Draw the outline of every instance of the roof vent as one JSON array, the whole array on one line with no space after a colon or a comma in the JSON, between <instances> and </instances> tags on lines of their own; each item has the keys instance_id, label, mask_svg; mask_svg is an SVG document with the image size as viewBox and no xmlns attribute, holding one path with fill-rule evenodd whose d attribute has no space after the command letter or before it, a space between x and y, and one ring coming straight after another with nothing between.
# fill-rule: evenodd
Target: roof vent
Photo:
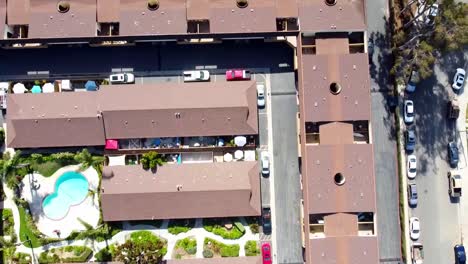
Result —
<instances>
[{"instance_id":1,"label":"roof vent","mask_svg":"<svg viewBox=\"0 0 468 264\"><path fill-rule=\"evenodd\" d=\"M149 10L154 11L158 9L159 7L159 0L148 0L147 6Z\"/></svg>"},{"instance_id":2,"label":"roof vent","mask_svg":"<svg viewBox=\"0 0 468 264\"><path fill-rule=\"evenodd\" d=\"M329 6L334 6L337 2L337 0L325 0L325 3Z\"/></svg>"},{"instance_id":3,"label":"roof vent","mask_svg":"<svg viewBox=\"0 0 468 264\"><path fill-rule=\"evenodd\" d=\"M61 13L67 13L70 9L70 3L67 1L61 0L63 1L59 1L57 5L57 11Z\"/></svg>"},{"instance_id":4,"label":"roof vent","mask_svg":"<svg viewBox=\"0 0 468 264\"><path fill-rule=\"evenodd\" d=\"M330 84L330 92L335 95L338 95L341 91L341 85L335 82L334 82Z\"/></svg>"},{"instance_id":5,"label":"roof vent","mask_svg":"<svg viewBox=\"0 0 468 264\"><path fill-rule=\"evenodd\" d=\"M246 8L248 5L248 0L236 0L236 3L239 8Z\"/></svg>"},{"instance_id":6,"label":"roof vent","mask_svg":"<svg viewBox=\"0 0 468 264\"><path fill-rule=\"evenodd\" d=\"M345 178L342 173L336 173L334 176L334 180L335 184L339 185L340 186L344 184L345 182Z\"/></svg>"}]
</instances>

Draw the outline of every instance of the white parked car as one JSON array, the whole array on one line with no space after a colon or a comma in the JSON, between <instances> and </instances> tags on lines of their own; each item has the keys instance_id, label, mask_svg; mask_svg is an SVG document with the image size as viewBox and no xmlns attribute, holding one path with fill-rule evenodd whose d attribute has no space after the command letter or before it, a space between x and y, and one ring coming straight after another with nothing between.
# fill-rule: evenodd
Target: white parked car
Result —
<instances>
[{"instance_id":1,"label":"white parked car","mask_svg":"<svg viewBox=\"0 0 468 264\"><path fill-rule=\"evenodd\" d=\"M418 218L416 217L411 217L410 220L410 238L413 240L418 240L420 236L420 222Z\"/></svg>"},{"instance_id":2,"label":"white parked car","mask_svg":"<svg viewBox=\"0 0 468 264\"><path fill-rule=\"evenodd\" d=\"M455 90L459 90L463 87L465 79L466 73L465 69L457 68L456 73L453 80L452 88Z\"/></svg>"},{"instance_id":3,"label":"white parked car","mask_svg":"<svg viewBox=\"0 0 468 264\"><path fill-rule=\"evenodd\" d=\"M184 82L206 81L208 81L210 78L210 73L206 70L195 70L193 71L184 71L183 74L184 78Z\"/></svg>"},{"instance_id":4,"label":"white parked car","mask_svg":"<svg viewBox=\"0 0 468 264\"><path fill-rule=\"evenodd\" d=\"M407 162L407 176L409 179L413 179L416 177L417 171L417 160L415 155L408 155Z\"/></svg>"},{"instance_id":5,"label":"white parked car","mask_svg":"<svg viewBox=\"0 0 468 264\"><path fill-rule=\"evenodd\" d=\"M412 123L414 120L414 104L412 100L405 100L404 103L404 119L405 123Z\"/></svg>"},{"instance_id":6,"label":"white parked car","mask_svg":"<svg viewBox=\"0 0 468 264\"><path fill-rule=\"evenodd\" d=\"M270 171L269 166L270 168L269 159L269 155L267 151L262 151L261 154L261 158L262 174L265 176L269 175Z\"/></svg>"},{"instance_id":7,"label":"white parked car","mask_svg":"<svg viewBox=\"0 0 468 264\"><path fill-rule=\"evenodd\" d=\"M265 105L265 86L262 84L258 84L257 87L257 101L258 107L264 107Z\"/></svg>"},{"instance_id":8,"label":"white parked car","mask_svg":"<svg viewBox=\"0 0 468 264\"><path fill-rule=\"evenodd\" d=\"M130 73L121 73L117 74L114 74L110 75L109 79L110 83L115 84L119 84L134 83L135 81L135 79L134 74Z\"/></svg>"}]
</instances>

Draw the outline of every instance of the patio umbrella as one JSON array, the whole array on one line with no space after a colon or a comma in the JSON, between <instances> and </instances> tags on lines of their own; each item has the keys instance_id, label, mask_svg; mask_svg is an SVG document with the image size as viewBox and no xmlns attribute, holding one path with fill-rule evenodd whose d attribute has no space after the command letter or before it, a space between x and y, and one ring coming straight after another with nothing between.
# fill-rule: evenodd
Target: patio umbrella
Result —
<instances>
[{"instance_id":1,"label":"patio umbrella","mask_svg":"<svg viewBox=\"0 0 468 264\"><path fill-rule=\"evenodd\" d=\"M105 149L109 149L114 150L118 149L118 142L117 140L109 139L107 141L106 139Z\"/></svg>"},{"instance_id":2,"label":"patio umbrella","mask_svg":"<svg viewBox=\"0 0 468 264\"><path fill-rule=\"evenodd\" d=\"M16 83L13 87L13 91L15 94L24 93L25 93L26 89L27 90L24 85L25 84L20 83Z\"/></svg>"},{"instance_id":3,"label":"patio umbrella","mask_svg":"<svg viewBox=\"0 0 468 264\"><path fill-rule=\"evenodd\" d=\"M236 159L242 159L244 155L242 150L236 150L234 153L235 160Z\"/></svg>"},{"instance_id":4,"label":"patio umbrella","mask_svg":"<svg viewBox=\"0 0 468 264\"><path fill-rule=\"evenodd\" d=\"M50 83L47 83L43 85L42 89L43 93L53 93L55 91L54 84Z\"/></svg>"},{"instance_id":5,"label":"patio umbrella","mask_svg":"<svg viewBox=\"0 0 468 264\"><path fill-rule=\"evenodd\" d=\"M224 156L224 160L225 162L229 162L233 160L233 158L232 154L228 153L227 152Z\"/></svg>"},{"instance_id":6,"label":"patio umbrella","mask_svg":"<svg viewBox=\"0 0 468 264\"><path fill-rule=\"evenodd\" d=\"M95 82L96 81L92 81L90 80L86 82L85 87L87 91L95 91L97 90L97 86Z\"/></svg>"},{"instance_id":7,"label":"patio umbrella","mask_svg":"<svg viewBox=\"0 0 468 264\"><path fill-rule=\"evenodd\" d=\"M34 85L31 90L32 93L41 93L42 91L41 87L38 85Z\"/></svg>"},{"instance_id":8,"label":"patio umbrella","mask_svg":"<svg viewBox=\"0 0 468 264\"><path fill-rule=\"evenodd\" d=\"M234 138L234 142L236 146L238 146L242 147L246 145L247 138L244 136L237 136Z\"/></svg>"}]
</instances>

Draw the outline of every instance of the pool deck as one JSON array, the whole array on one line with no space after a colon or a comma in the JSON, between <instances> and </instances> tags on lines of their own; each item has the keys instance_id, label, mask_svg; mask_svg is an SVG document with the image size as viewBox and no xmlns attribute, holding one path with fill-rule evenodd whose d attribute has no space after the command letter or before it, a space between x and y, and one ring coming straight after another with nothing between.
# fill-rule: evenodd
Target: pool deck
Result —
<instances>
[{"instance_id":1,"label":"pool deck","mask_svg":"<svg viewBox=\"0 0 468 264\"><path fill-rule=\"evenodd\" d=\"M54 230L60 230L60 238L65 238L74 230L85 230L85 227L79 222L78 218L95 227L98 225L99 217L99 204L97 190L99 182L99 178L95 169L91 167L85 170L80 172L88 180L89 188L97 193L93 197L87 196L83 202L78 205L71 206L66 216L59 220L53 220L46 217L42 210L42 202L45 197L55 191L55 182L64 172L71 171L77 171L80 165L73 165L61 168L50 177L45 177L37 173L27 175L23 180L22 196L30 205L31 213L40 232L49 237L56 238L58 237Z\"/></svg>"}]
</instances>

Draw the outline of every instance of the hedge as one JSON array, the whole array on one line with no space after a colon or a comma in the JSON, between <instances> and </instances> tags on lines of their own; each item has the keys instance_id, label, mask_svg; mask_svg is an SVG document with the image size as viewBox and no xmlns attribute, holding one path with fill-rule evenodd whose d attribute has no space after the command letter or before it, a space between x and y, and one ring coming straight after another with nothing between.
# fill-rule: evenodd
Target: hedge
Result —
<instances>
[{"instance_id":1,"label":"hedge","mask_svg":"<svg viewBox=\"0 0 468 264\"><path fill-rule=\"evenodd\" d=\"M187 232L192 229L192 228L195 224L195 219L177 219L175 220L170 220L168 226L168 232L174 235L176 235L180 233L184 233Z\"/></svg>"}]
</instances>

